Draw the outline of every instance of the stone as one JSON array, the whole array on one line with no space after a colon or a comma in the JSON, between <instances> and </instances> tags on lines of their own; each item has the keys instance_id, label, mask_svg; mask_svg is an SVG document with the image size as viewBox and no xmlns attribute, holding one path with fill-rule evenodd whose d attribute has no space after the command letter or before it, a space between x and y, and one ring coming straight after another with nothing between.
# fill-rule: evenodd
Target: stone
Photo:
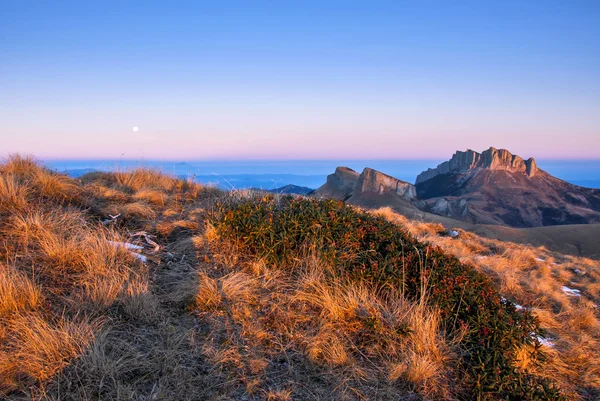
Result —
<instances>
[{"instance_id":1,"label":"stone","mask_svg":"<svg viewBox=\"0 0 600 401\"><path fill-rule=\"evenodd\" d=\"M314 195L318 197L330 197L345 200L355 195L359 195L364 193L387 194L393 194L406 200L411 201L416 199L417 195L415 186L407 182L398 179L370 168L365 168L361 174L347 167L337 167L334 173L328 176L326 184L315 191Z\"/></svg>"},{"instance_id":2,"label":"stone","mask_svg":"<svg viewBox=\"0 0 600 401\"><path fill-rule=\"evenodd\" d=\"M478 169L504 170L512 172L520 172L529 177L535 176L538 171L537 164L533 158L525 160L505 149L498 149L491 147L481 153L479 153L470 149L466 151L457 151L450 160L442 163L435 168L431 168L418 175L416 181L416 185L442 174L446 174L452 172L464 172L469 170Z\"/></svg>"},{"instance_id":3,"label":"stone","mask_svg":"<svg viewBox=\"0 0 600 401\"><path fill-rule=\"evenodd\" d=\"M412 200L416 198L416 188L411 184L407 182L399 180L393 177L370 168L365 168L360 176L358 183L358 188L360 193L366 193L366 192L382 194L393 193L407 200Z\"/></svg>"}]
</instances>

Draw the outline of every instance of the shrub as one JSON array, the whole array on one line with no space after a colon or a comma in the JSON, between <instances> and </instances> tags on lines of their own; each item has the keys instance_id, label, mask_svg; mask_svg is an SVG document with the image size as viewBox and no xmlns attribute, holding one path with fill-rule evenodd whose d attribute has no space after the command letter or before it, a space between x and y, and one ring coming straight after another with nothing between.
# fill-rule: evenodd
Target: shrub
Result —
<instances>
[{"instance_id":1,"label":"shrub","mask_svg":"<svg viewBox=\"0 0 600 401\"><path fill-rule=\"evenodd\" d=\"M515 311L514 304L503 301L489 278L440 249L421 242L382 218L358 211L338 201L326 201L287 197L276 199L270 195L260 199L246 199L226 201L216 208L213 218L216 230L223 238L234 243L243 253L261 258L267 262L288 269L294 266L293 261L305 254L307 250L317 250L328 264L334 267L334 274L392 290L400 290L406 297L418 300L426 294L428 301L441 310L448 337L465 332L462 342L465 350L460 366L464 373L463 385L468 389L468 399L536 400L559 400L563 398L553 384L539 377L516 370L516 351L525 345L533 348L533 359L541 363L542 357L540 345L532 334L541 332L538 322L528 311Z\"/></svg>"}]
</instances>

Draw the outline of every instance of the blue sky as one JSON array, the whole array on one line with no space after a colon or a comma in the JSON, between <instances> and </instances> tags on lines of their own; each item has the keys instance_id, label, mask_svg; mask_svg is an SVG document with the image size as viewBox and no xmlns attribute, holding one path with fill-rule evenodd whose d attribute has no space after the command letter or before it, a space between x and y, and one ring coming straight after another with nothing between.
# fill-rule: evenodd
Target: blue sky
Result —
<instances>
[{"instance_id":1,"label":"blue sky","mask_svg":"<svg viewBox=\"0 0 600 401\"><path fill-rule=\"evenodd\" d=\"M600 1L409 1L132 2L44 2L0 1L0 134L4 152L32 153L44 158L112 158L116 157L166 159L386 159L447 158L458 149L506 148L524 157L555 158L600 158Z\"/></svg>"}]
</instances>

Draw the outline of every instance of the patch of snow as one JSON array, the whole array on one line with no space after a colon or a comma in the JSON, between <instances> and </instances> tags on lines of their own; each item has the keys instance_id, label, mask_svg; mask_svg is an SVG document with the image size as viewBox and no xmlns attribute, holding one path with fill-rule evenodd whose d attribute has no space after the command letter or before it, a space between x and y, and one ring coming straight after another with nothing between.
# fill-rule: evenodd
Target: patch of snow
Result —
<instances>
[{"instance_id":1,"label":"patch of snow","mask_svg":"<svg viewBox=\"0 0 600 401\"><path fill-rule=\"evenodd\" d=\"M536 337L539 342L544 346L550 347L554 347L555 345L553 342L548 339L538 335L537 337Z\"/></svg>"},{"instance_id":2,"label":"patch of snow","mask_svg":"<svg viewBox=\"0 0 600 401\"><path fill-rule=\"evenodd\" d=\"M452 238L455 238L459 236L459 232L455 230L451 230L450 229L449 234Z\"/></svg>"},{"instance_id":3,"label":"patch of snow","mask_svg":"<svg viewBox=\"0 0 600 401\"><path fill-rule=\"evenodd\" d=\"M127 249L139 250L143 249L143 247L138 245L133 244L124 242L108 241L111 245L119 247L123 247Z\"/></svg>"},{"instance_id":4,"label":"patch of snow","mask_svg":"<svg viewBox=\"0 0 600 401\"><path fill-rule=\"evenodd\" d=\"M527 309L522 306L518 304L514 304L515 309L519 311L522 310ZM508 300L504 297L501 297L501 301L506 304L508 304L512 302Z\"/></svg>"},{"instance_id":5,"label":"patch of snow","mask_svg":"<svg viewBox=\"0 0 600 401\"><path fill-rule=\"evenodd\" d=\"M131 252L132 255L138 259L143 263L147 262L147 258L143 255L137 253Z\"/></svg>"},{"instance_id":6,"label":"patch of snow","mask_svg":"<svg viewBox=\"0 0 600 401\"><path fill-rule=\"evenodd\" d=\"M544 262L545 260L541 258L533 258L537 261L540 262Z\"/></svg>"},{"instance_id":7,"label":"patch of snow","mask_svg":"<svg viewBox=\"0 0 600 401\"><path fill-rule=\"evenodd\" d=\"M584 272L579 269L575 269L574 271L576 274L583 275L586 273Z\"/></svg>"},{"instance_id":8,"label":"patch of snow","mask_svg":"<svg viewBox=\"0 0 600 401\"><path fill-rule=\"evenodd\" d=\"M116 247L122 247L131 250L141 250L144 248L141 246L124 242L108 241L108 243ZM143 263L147 263L147 259L144 255L131 251L130 254L137 258L139 260Z\"/></svg>"},{"instance_id":9,"label":"patch of snow","mask_svg":"<svg viewBox=\"0 0 600 401\"><path fill-rule=\"evenodd\" d=\"M550 347L554 347L556 345L550 340L552 339L545 338L542 336L534 332L532 332L531 331L530 336L535 339L541 344L544 346Z\"/></svg>"},{"instance_id":10,"label":"patch of snow","mask_svg":"<svg viewBox=\"0 0 600 401\"><path fill-rule=\"evenodd\" d=\"M580 291L580 290L570 288L566 286L562 286L562 288L561 288L564 293L569 296L577 296L577 297L581 296Z\"/></svg>"}]
</instances>

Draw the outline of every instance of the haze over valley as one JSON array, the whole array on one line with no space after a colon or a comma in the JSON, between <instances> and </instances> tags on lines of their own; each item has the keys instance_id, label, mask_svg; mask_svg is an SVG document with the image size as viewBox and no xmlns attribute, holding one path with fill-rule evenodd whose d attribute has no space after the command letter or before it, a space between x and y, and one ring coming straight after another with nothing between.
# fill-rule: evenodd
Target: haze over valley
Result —
<instances>
[{"instance_id":1,"label":"haze over valley","mask_svg":"<svg viewBox=\"0 0 600 401\"><path fill-rule=\"evenodd\" d=\"M418 174L430 167L437 166L443 159L405 160L254 160L247 161L225 160L215 161L129 160L125 158L120 160L41 160L47 167L58 172L65 172L72 176L79 176L92 171L108 171L125 170L143 166L157 169L162 172L184 178L191 178L200 183L213 184L224 189L236 189L255 188L271 189L290 184L316 189L325 182L327 176L338 166L347 166L358 171L368 167L384 172L404 181L414 183ZM541 167L554 176L576 185L593 188L600 188L600 160L543 160L537 160Z\"/></svg>"}]
</instances>

